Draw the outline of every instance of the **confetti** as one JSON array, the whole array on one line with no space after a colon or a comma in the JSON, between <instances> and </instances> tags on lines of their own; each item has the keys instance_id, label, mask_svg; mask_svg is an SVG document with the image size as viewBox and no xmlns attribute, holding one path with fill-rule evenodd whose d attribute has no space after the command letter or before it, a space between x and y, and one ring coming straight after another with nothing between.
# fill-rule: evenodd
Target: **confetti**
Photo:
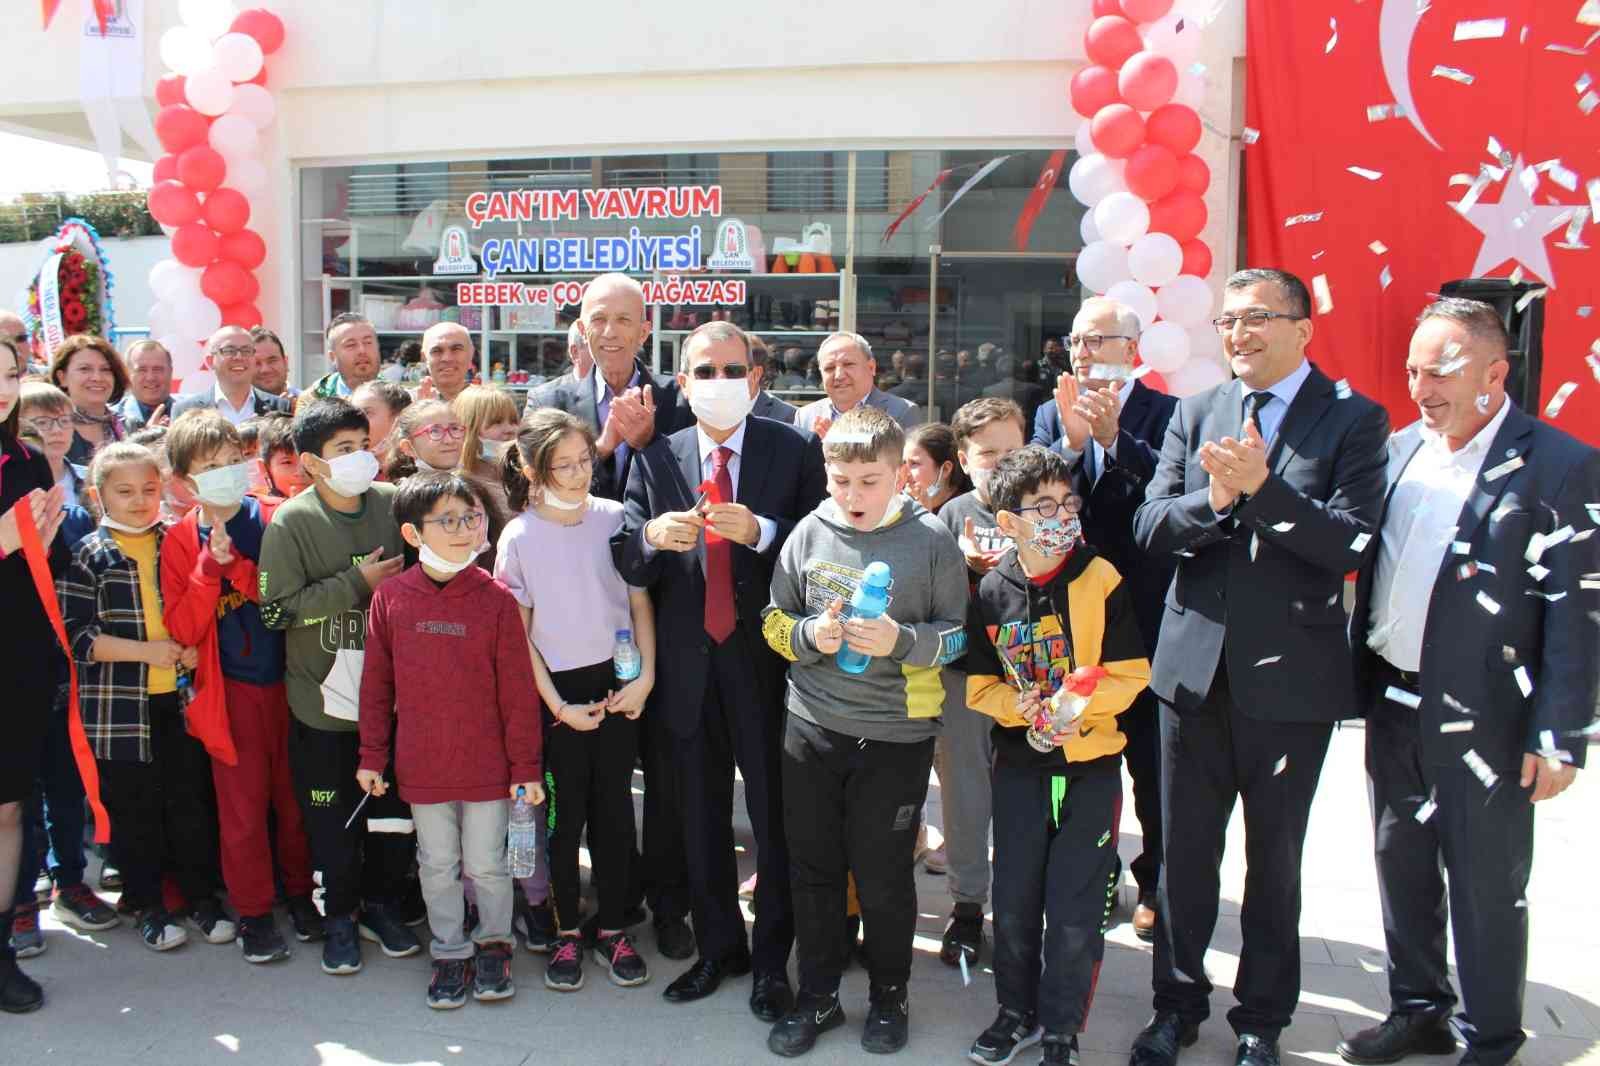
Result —
<instances>
[{"instance_id":1,"label":"confetti","mask_svg":"<svg viewBox=\"0 0 1600 1066\"><path fill-rule=\"evenodd\" d=\"M1588 577L1580 578L1580 590L1600 590L1600 576L1592 576Z\"/></svg>"},{"instance_id":2,"label":"confetti","mask_svg":"<svg viewBox=\"0 0 1600 1066\"><path fill-rule=\"evenodd\" d=\"M1272 776L1278 776L1282 774L1286 768L1288 760L1285 754L1276 762Z\"/></svg>"},{"instance_id":3,"label":"confetti","mask_svg":"<svg viewBox=\"0 0 1600 1066\"><path fill-rule=\"evenodd\" d=\"M1420 696L1390 684L1386 689L1384 694L1386 699L1397 703L1414 710L1420 708L1421 702Z\"/></svg>"},{"instance_id":4,"label":"confetti","mask_svg":"<svg viewBox=\"0 0 1600 1066\"><path fill-rule=\"evenodd\" d=\"M1376 951L1371 951L1358 954L1358 964L1369 973L1385 973L1387 969L1385 953Z\"/></svg>"},{"instance_id":5,"label":"confetti","mask_svg":"<svg viewBox=\"0 0 1600 1066\"><path fill-rule=\"evenodd\" d=\"M1282 658L1281 654L1260 659L1254 665L1257 667L1278 663Z\"/></svg>"},{"instance_id":6,"label":"confetti","mask_svg":"<svg viewBox=\"0 0 1600 1066\"><path fill-rule=\"evenodd\" d=\"M1379 278L1381 290L1385 290L1391 285L1393 280L1391 269L1386 265L1380 271Z\"/></svg>"},{"instance_id":7,"label":"confetti","mask_svg":"<svg viewBox=\"0 0 1600 1066\"><path fill-rule=\"evenodd\" d=\"M969 987L972 982L966 956L966 952L962 951L958 956L960 970L964 987Z\"/></svg>"},{"instance_id":8,"label":"confetti","mask_svg":"<svg viewBox=\"0 0 1600 1066\"><path fill-rule=\"evenodd\" d=\"M1319 274L1312 279L1317 311L1320 314L1327 314L1332 312L1334 307L1327 275Z\"/></svg>"},{"instance_id":9,"label":"confetti","mask_svg":"<svg viewBox=\"0 0 1600 1066\"><path fill-rule=\"evenodd\" d=\"M1403 116L1404 112L1400 105L1391 103L1391 104L1369 105L1366 110L1367 117L1369 122L1377 122L1391 118Z\"/></svg>"},{"instance_id":10,"label":"confetti","mask_svg":"<svg viewBox=\"0 0 1600 1066\"><path fill-rule=\"evenodd\" d=\"M1585 357L1586 363L1590 366L1593 376L1600 382L1600 354L1592 352Z\"/></svg>"},{"instance_id":11,"label":"confetti","mask_svg":"<svg viewBox=\"0 0 1600 1066\"><path fill-rule=\"evenodd\" d=\"M1590 202L1590 218L1600 218L1600 177L1589 179L1585 184L1585 190Z\"/></svg>"},{"instance_id":12,"label":"confetti","mask_svg":"<svg viewBox=\"0 0 1600 1066\"><path fill-rule=\"evenodd\" d=\"M1326 253L1325 249L1315 251L1311 257L1312 261L1316 261L1323 257Z\"/></svg>"},{"instance_id":13,"label":"confetti","mask_svg":"<svg viewBox=\"0 0 1600 1066\"><path fill-rule=\"evenodd\" d=\"M1336 18L1330 17L1329 21L1330 25L1331 35L1325 45L1324 50L1325 54L1331 54L1338 42L1338 30Z\"/></svg>"},{"instance_id":14,"label":"confetti","mask_svg":"<svg viewBox=\"0 0 1600 1066\"><path fill-rule=\"evenodd\" d=\"M1574 18L1579 24L1591 26L1600 26L1600 0L1586 0Z\"/></svg>"},{"instance_id":15,"label":"confetti","mask_svg":"<svg viewBox=\"0 0 1600 1066\"><path fill-rule=\"evenodd\" d=\"M1501 609L1499 603L1480 588L1475 597L1478 604L1487 612L1492 615L1498 615Z\"/></svg>"},{"instance_id":16,"label":"confetti","mask_svg":"<svg viewBox=\"0 0 1600 1066\"><path fill-rule=\"evenodd\" d=\"M1438 808L1436 800L1436 787L1424 802L1420 804L1415 815L1416 821L1420 824L1427 823L1436 812Z\"/></svg>"},{"instance_id":17,"label":"confetti","mask_svg":"<svg viewBox=\"0 0 1600 1066\"><path fill-rule=\"evenodd\" d=\"M1590 520L1598 526L1600 526L1600 503L1587 503L1585 506Z\"/></svg>"},{"instance_id":18,"label":"confetti","mask_svg":"<svg viewBox=\"0 0 1600 1066\"><path fill-rule=\"evenodd\" d=\"M1470 561L1462 564L1457 568L1457 581L1467 580L1476 575L1479 571L1479 564L1474 561Z\"/></svg>"},{"instance_id":19,"label":"confetti","mask_svg":"<svg viewBox=\"0 0 1600 1066\"><path fill-rule=\"evenodd\" d=\"M1505 18L1492 19L1466 20L1456 22L1453 39L1457 42L1471 40L1493 39L1501 37L1505 34L1507 23Z\"/></svg>"},{"instance_id":20,"label":"confetti","mask_svg":"<svg viewBox=\"0 0 1600 1066\"><path fill-rule=\"evenodd\" d=\"M240 1041L236 1036L224 1033L225 1034L219 1034L213 1038L215 1042L230 1052L237 1053L240 1046Z\"/></svg>"},{"instance_id":21,"label":"confetti","mask_svg":"<svg viewBox=\"0 0 1600 1066\"><path fill-rule=\"evenodd\" d=\"M1291 522L1280 522L1273 525L1271 528L1274 532L1281 534L1285 534L1289 532L1295 527L1295 523Z\"/></svg>"},{"instance_id":22,"label":"confetti","mask_svg":"<svg viewBox=\"0 0 1600 1066\"><path fill-rule=\"evenodd\" d=\"M1533 684L1526 665L1519 665L1514 672L1513 675L1525 699L1532 695L1533 689Z\"/></svg>"},{"instance_id":23,"label":"confetti","mask_svg":"<svg viewBox=\"0 0 1600 1066\"><path fill-rule=\"evenodd\" d=\"M1545 1008L1548 1015L1557 1028L1564 1028L1564 1023L1562 1019L1551 1005L1547 1004Z\"/></svg>"},{"instance_id":24,"label":"confetti","mask_svg":"<svg viewBox=\"0 0 1600 1066\"><path fill-rule=\"evenodd\" d=\"M1498 781L1498 775L1491 769L1483 758L1473 749L1469 749L1462 757L1467 766L1480 781L1486 789L1492 789Z\"/></svg>"},{"instance_id":25,"label":"confetti","mask_svg":"<svg viewBox=\"0 0 1600 1066\"><path fill-rule=\"evenodd\" d=\"M1353 390L1347 379L1341 378L1335 384L1335 388L1336 398L1343 400L1353 397Z\"/></svg>"},{"instance_id":26,"label":"confetti","mask_svg":"<svg viewBox=\"0 0 1600 1066\"><path fill-rule=\"evenodd\" d=\"M1324 212L1316 212L1291 216L1287 218L1284 223L1285 228L1301 224L1319 222L1323 217Z\"/></svg>"},{"instance_id":27,"label":"confetti","mask_svg":"<svg viewBox=\"0 0 1600 1066\"><path fill-rule=\"evenodd\" d=\"M1443 65L1436 65L1431 72L1431 76L1442 78L1466 85L1473 85L1476 76L1460 69Z\"/></svg>"},{"instance_id":28,"label":"confetti","mask_svg":"<svg viewBox=\"0 0 1600 1066\"><path fill-rule=\"evenodd\" d=\"M1353 540L1350 547L1351 551L1359 553L1363 551L1370 542L1372 538L1372 534L1366 533L1359 533Z\"/></svg>"},{"instance_id":29,"label":"confetti","mask_svg":"<svg viewBox=\"0 0 1600 1066\"><path fill-rule=\"evenodd\" d=\"M1552 593L1531 589L1524 590L1525 595L1542 598L1551 603L1558 602L1566 597L1567 593L1565 591Z\"/></svg>"},{"instance_id":30,"label":"confetti","mask_svg":"<svg viewBox=\"0 0 1600 1066\"><path fill-rule=\"evenodd\" d=\"M1590 91L1582 96L1578 103L1579 110L1586 115L1592 114L1600 104L1600 94Z\"/></svg>"},{"instance_id":31,"label":"confetti","mask_svg":"<svg viewBox=\"0 0 1600 1066\"><path fill-rule=\"evenodd\" d=\"M1383 175L1382 171L1378 171L1356 166L1350 166L1346 168L1350 173L1371 181L1377 181L1381 179Z\"/></svg>"},{"instance_id":32,"label":"confetti","mask_svg":"<svg viewBox=\"0 0 1600 1066\"><path fill-rule=\"evenodd\" d=\"M1569 524L1561 527L1545 537L1545 549L1551 548L1571 540L1575 534L1574 528Z\"/></svg>"},{"instance_id":33,"label":"confetti","mask_svg":"<svg viewBox=\"0 0 1600 1066\"><path fill-rule=\"evenodd\" d=\"M1578 383L1569 381L1562 384L1547 404L1544 413L1547 418L1556 418L1568 400L1578 387Z\"/></svg>"},{"instance_id":34,"label":"confetti","mask_svg":"<svg viewBox=\"0 0 1600 1066\"><path fill-rule=\"evenodd\" d=\"M1548 568L1539 564L1535 564L1527 568L1527 573L1536 581L1542 582L1551 572Z\"/></svg>"},{"instance_id":35,"label":"confetti","mask_svg":"<svg viewBox=\"0 0 1600 1066\"><path fill-rule=\"evenodd\" d=\"M1558 53L1577 56L1582 56L1586 55L1586 50L1581 48L1559 44L1547 44L1544 50Z\"/></svg>"},{"instance_id":36,"label":"confetti","mask_svg":"<svg viewBox=\"0 0 1600 1066\"><path fill-rule=\"evenodd\" d=\"M1491 183L1491 176L1487 167L1480 169L1479 175L1470 182L1470 187L1459 202L1454 205L1456 210L1463 215L1467 215Z\"/></svg>"},{"instance_id":37,"label":"confetti","mask_svg":"<svg viewBox=\"0 0 1600 1066\"><path fill-rule=\"evenodd\" d=\"M1387 253L1388 248L1382 241L1374 241L1369 244L1369 249L1376 255L1382 255Z\"/></svg>"},{"instance_id":38,"label":"confetti","mask_svg":"<svg viewBox=\"0 0 1600 1066\"><path fill-rule=\"evenodd\" d=\"M1469 719L1462 721L1449 721L1441 723L1439 730L1442 734L1468 732L1473 730L1475 723Z\"/></svg>"},{"instance_id":39,"label":"confetti","mask_svg":"<svg viewBox=\"0 0 1600 1066\"><path fill-rule=\"evenodd\" d=\"M1592 313L1593 309L1592 305L1582 305L1575 310L1579 318L1588 318ZM1567 245L1570 248L1575 246Z\"/></svg>"},{"instance_id":40,"label":"confetti","mask_svg":"<svg viewBox=\"0 0 1600 1066\"><path fill-rule=\"evenodd\" d=\"M1491 483L1521 468L1525 463L1521 456L1516 456L1483 473L1482 477L1486 482Z\"/></svg>"},{"instance_id":41,"label":"confetti","mask_svg":"<svg viewBox=\"0 0 1600 1066\"><path fill-rule=\"evenodd\" d=\"M1595 83L1592 75L1586 72L1578 80L1574 86L1574 91L1581 94L1589 89Z\"/></svg>"},{"instance_id":42,"label":"confetti","mask_svg":"<svg viewBox=\"0 0 1600 1066\"><path fill-rule=\"evenodd\" d=\"M1460 555L1468 555L1472 552L1470 543L1465 541L1456 540L1451 542L1450 547L1453 554Z\"/></svg>"},{"instance_id":43,"label":"confetti","mask_svg":"<svg viewBox=\"0 0 1600 1066\"><path fill-rule=\"evenodd\" d=\"M1487 153L1502 166L1509 169L1513 166L1513 155L1501 145L1497 138L1491 135L1487 143ZM1496 181L1500 180L1497 176Z\"/></svg>"},{"instance_id":44,"label":"confetti","mask_svg":"<svg viewBox=\"0 0 1600 1066\"><path fill-rule=\"evenodd\" d=\"M1261 135L1259 130L1251 127L1244 126L1241 135L1241 142L1246 145L1255 145L1259 140Z\"/></svg>"},{"instance_id":45,"label":"confetti","mask_svg":"<svg viewBox=\"0 0 1600 1066\"><path fill-rule=\"evenodd\" d=\"M1252 532L1248 550L1249 558L1252 563L1256 560L1259 543L1258 535L1254 532Z\"/></svg>"},{"instance_id":46,"label":"confetti","mask_svg":"<svg viewBox=\"0 0 1600 1066\"><path fill-rule=\"evenodd\" d=\"M1586 207L1579 207L1572 210L1568 219L1567 229L1561 241L1557 242L1556 247L1566 250L1587 250L1589 246L1582 242L1582 230L1590 219L1590 209ZM1588 317L1588 313L1592 308L1585 306L1578 308L1579 317ZM1575 188L1576 175L1573 179Z\"/></svg>"},{"instance_id":47,"label":"confetti","mask_svg":"<svg viewBox=\"0 0 1600 1066\"><path fill-rule=\"evenodd\" d=\"M1516 305L1516 310L1519 312L1525 311L1528 306L1536 299L1544 298L1548 292L1548 288L1543 287L1531 289L1531 290L1520 297Z\"/></svg>"},{"instance_id":48,"label":"confetti","mask_svg":"<svg viewBox=\"0 0 1600 1066\"><path fill-rule=\"evenodd\" d=\"M1540 180L1539 172L1531 169L1523 169L1518 176L1518 180L1531 199L1536 191Z\"/></svg>"},{"instance_id":49,"label":"confetti","mask_svg":"<svg viewBox=\"0 0 1600 1066\"><path fill-rule=\"evenodd\" d=\"M1575 192L1578 185L1578 174L1574 171L1559 164L1548 171L1548 176L1552 182L1569 191Z\"/></svg>"},{"instance_id":50,"label":"confetti","mask_svg":"<svg viewBox=\"0 0 1600 1066\"><path fill-rule=\"evenodd\" d=\"M1475 712L1473 711L1447 692L1444 692L1440 695L1445 706L1465 716L1475 716Z\"/></svg>"}]
</instances>

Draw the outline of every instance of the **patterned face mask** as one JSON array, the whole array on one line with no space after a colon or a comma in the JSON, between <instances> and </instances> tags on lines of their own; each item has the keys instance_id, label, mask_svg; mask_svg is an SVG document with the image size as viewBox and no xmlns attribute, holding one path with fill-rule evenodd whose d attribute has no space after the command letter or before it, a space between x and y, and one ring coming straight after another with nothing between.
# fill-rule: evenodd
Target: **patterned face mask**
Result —
<instances>
[{"instance_id":1,"label":"patterned face mask","mask_svg":"<svg viewBox=\"0 0 1600 1066\"><path fill-rule=\"evenodd\" d=\"M1033 529L1027 544L1033 550L1045 556L1063 556L1069 553L1081 537L1081 522L1077 515L1071 515L1066 518L1038 519L1032 523Z\"/></svg>"}]
</instances>

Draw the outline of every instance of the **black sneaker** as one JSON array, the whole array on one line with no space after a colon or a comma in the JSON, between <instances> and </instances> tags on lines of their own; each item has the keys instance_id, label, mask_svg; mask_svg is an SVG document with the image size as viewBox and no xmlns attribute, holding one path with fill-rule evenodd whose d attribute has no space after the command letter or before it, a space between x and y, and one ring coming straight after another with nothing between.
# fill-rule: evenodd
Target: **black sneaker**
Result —
<instances>
[{"instance_id":1,"label":"black sneaker","mask_svg":"<svg viewBox=\"0 0 1600 1066\"><path fill-rule=\"evenodd\" d=\"M946 965L957 966L963 953L969 966L976 964L981 957L984 943L984 918L982 906L978 904L957 902L954 906L951 918L944 933L939 957Z\"/></svg>"},{"instance_id":2,"label":"black sneaker","mask_svg":"<svg viewBox=\"0 0 1600 1066\"><path fill-rule=\"evenodd\" d=\"M358 926L360 935L363 939L379 944L384 954L391 958L402 958L417 954L422 948L415 935L383 904L366 903L362 909Z\"/></svg>"},{"instance_id":3,"label":"black sneaker","mask_svg":"<svg viewBox=\"0 0 1600 1066\"><path fill-rule=\"evenodd\" d=\"M645 962L636 950L629 935L623 931L600 940L595 946L594 955L597 962L608 970L610 980L615 984L622 987L640 986L648 981L649 975Z\"/></svg>"},{"instance_id":4,"label":"black sneaker","mask_svg":"<svg viewBox=\"0 0 1600 1066\"><path fill-rule=\"evenodd\" d=\"M232 943L237 935L236 925L214 899L202 899L193 906L186 917L208 943L215 944L223 944Z\"/></svg>"},{"instance_id":5,"label":"black sneaker","mask_svg":"<svg viewBox=\"0 0 1600 1066\"><path fill-rule=\"evenodd\" d=\"M44 1002L43 988L18 968L14 960L0 957L0 1011L16 1014L27 1013L38 1009Z\"/></svg>"},{"instance_id":6,"label":"black sneaker","mask_svg":"<svg viewBox=\"0 0 1600 1066\"><path fill-rule=\"evenodd\" d=\"M1079 1066L1080 1061L1076 1034L1048 1033L1043 1036L1041 1066Z\"/></svg>"},{"instance_id":7,"label":"black sneaker","mask_svg":"<svg viewBox=\"0 0 1600 1066\"><path fill-rule=\"evenodd\" d=\"M529 905L519 897L513 920L515 926L520 925L528 952L548 955L555 948L559 941L553 915L547 902L536 905Z\"/></svg>"},{"instance_id":8,"label":"black sneaker","mask_svg":"<svg viewBox=\"0 0 1600 1066\"><path fill-rule=\"evenodd\" d=\"M479 946L475 962L473 994L475 999L482 1001L491 1001L511 998L516 993L512 975L511 959L514 944L497 942Z\"/></svg>"},{"instance_id":9,"label":"black sneaker","mask_svg":"<svg viewBox=\"0 0 1600 1066\"><path fill-rule=\"evenodd\" d=\"M241 917L239 923L239 940L245 961L256 964L261 964L287 959L291 953L279 931L271 913L261 916Z\"/></svg>"},{"instance_id":10,"label":"black sneaker","mask_svg":"<svg viewBox=\"0 0 1600 1066\"><path fill-rule=\"evenodd\" d=\"M579 936L566 935L558 937L558 944L547 965L544 980L546 986L554 991L571 992L581 989L584 983L582 963L582 942Z\"/></svg>"},{"instance_id":11,"label":"black sneaker","mask_svg":"<svg viewBox=\"0 0 1600 1066\"><path fill-rule=\"evenodd\" d=\"M977 1038L969 1052L969 1058L975 1062L1000 1066L1010 1063L1019 1051L1040 1042L1042 1031L1033 1012L1025 1013L1001 1006L995 1021Z\"/></svg>"},{"instance_id":12,"label":"black sneaker","mask_svg":"<svg viewBox=\"0 0 1600 1066\"><path fill-rule=\"evenodd\" d=\"M870 1007L861 1038L862 1050L876 1054L894 1053L904 1048L909 1039L909 1009L906 985L874 985L870 989Z\"/></svg>"},{"instance_id":13,"label":"black sneaker","mask_svg":"<svg viewBox=\"0 0 1600 1066\"><path fill-rule=\"evenodd\" d=\"M101 931L115 928L120 922L114 910L90 890L86 884L80 882L75 885L62 887L56 891L51 907L52 915L65 924L84 931Z\"/></svg>"},{"instance_id":14,"label":"black sneaker","mask_svg":"<svg viewBox=\"0 0 1600 1066\"><path fill-rule=\"evenodd\" d=\"M187 933L163 907L153 907L145 910L139 917L140 936L145 945L152 950L159 952L165 952L181 946L187 942Z\"/></svg>"},{"instance_id":15,"label":"black sneaker","mask_svg":"<svg viewBox=\"0 0 1600 1066\"><path fill-rule=\"evenodd\" d=\"M355 919L350 916L327 919L321 966L324 972L331 975L350 975L359 972L362 967L362 954Z\"/></svg>"},{"instance_id":16,"label":"black sneaker","mask_svg":"<svg viewBox=\"0 0 1600 1066\"><path fill-rule=\"evenodd\" d=\"M310 896L306 895L291 897L287 900L287 909L295 937L301 942L321 941L327 934L326 921Z\"/></svg>"},{"instance_id":17,"label":"black sneaker","mask_svg":"<svg viewBox=\"0 0 1600 1066\"><path fill-rule=\"evenodd\" d=\"M810 1051L821 1034L844 1024L845 1015L836 994L824 996L802 990L794 1008L770 1030L767 1043L769 1050L775 1054L786 1057L796 1057Z\"/></svg>"},{"instance_id":18,"label":"black sneaker","mask_svg":"<svg viewBox=\"0 0 1600 1066\"><path fill-rule=\"evenodd\" d=\"M460 1008L466 1003L468 982L471 978L472 959L436 959L432 961L431 975L426 997L427 1006L439 1010Z\"/></svg>"}]
</instances>

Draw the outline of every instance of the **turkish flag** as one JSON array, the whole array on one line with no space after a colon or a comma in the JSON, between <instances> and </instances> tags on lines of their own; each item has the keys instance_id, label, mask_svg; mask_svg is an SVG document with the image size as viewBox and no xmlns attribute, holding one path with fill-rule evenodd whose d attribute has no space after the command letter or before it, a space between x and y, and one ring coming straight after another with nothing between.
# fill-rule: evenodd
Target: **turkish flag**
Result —
<instances>
[{"instance_id":1,"label":"turkish flag","mask_svg":"<svg viewBox=\"0 0 1600 1066\"><path fill-rule=\"evenodd\" d=\"M1584 361L1600 334L1600 250L1600 229L1588 218L1569 246L1575 212L1600 202L1600 94L1586 76L1600 50L1582 56L1598 27L1577 22L1582 3L1544 0L1438 0L1419 13L1417 1L1249 0L1247 119L1260 139L1245 146L1249 264L1284 268L1311 282L1321 276L1332 307L1315 313L1311 357L1331 376L1386 405L1397 429L1419 417L1407 394L1404 365L1416 316L1447 280L1512 275L1547 286L1539 415L1564 382L1579 387L1551 421L1590 444L1600 443L1600 382Z\"/></svg>"}]
</instances>

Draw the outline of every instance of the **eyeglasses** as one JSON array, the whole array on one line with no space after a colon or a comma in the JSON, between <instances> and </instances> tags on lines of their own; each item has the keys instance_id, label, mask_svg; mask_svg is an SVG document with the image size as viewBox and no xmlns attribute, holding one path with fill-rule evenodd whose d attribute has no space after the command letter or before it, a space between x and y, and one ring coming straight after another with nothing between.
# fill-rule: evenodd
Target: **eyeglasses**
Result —
<instances>
[{"instance_id":1,"label":"eyeglasses","mask_svg":"<svg viewBox=\"0 0 1600 1066\"><path fill-rule=\"evenodd\" d=\"M44 416L37 416L28 420L30 426L38 432L67 430L71 428L72 422L70 416L60 416L56 417Z\"/></svg>"},{"instance_id":2,"label":"eyeglasses","mask_svg":"<svg viewBox=\"0 0 1600 1066\"><path fill-rule=\"evenodd\" d=\"M1278 312L1257 310L1248 312L1241 315L1224 315L1213 319L1212 323L1219 333L1225 334L1232 331L1236 323L1243 322L1248 332L1255 332L1264 329L1267 323L1274 319L1301 320L1304 316Z\"/></svg>"},{"instance_id":3,"label":"eyeglasses","mask_svg":"<svg viewBox=\"0 0 1600 1066\"><path fill-rule=\"evenodd\" d=\"M454 534L462 530L470 532L478 530L485 520L485 514L481 511L470 511L463 514L448 514L435 518L428 518L422 519L422 525L437 524L446 534Z\"/></svg>"},{"instance_id":4,"label":"eyeglasses","mask_svg":"<svg viewBox=\"0 0 1600 1066\"><path fill-rule=\"evenodd\" d=\"M595 462L593 455L577 461L555 465L550 468L550 473L555 476L564 480L583 472L591 471Z\"/></svg>"},{"instance_id":5,"label":"eyeglasses","mask_svg":"<svg viewBox=\"0 0 1600 1066\"><path fill-rule=\"evenodd\" d=\"M1061 502L1048 497L1040 499L1035 505L1017 508L1019 513L1035 512L1040 518L1047 519L1052 518L1062 511L1069 515L1076 515L1081 511L1082 501L1080 497L1071 496Z\"/></svg>"},{"instance_id":6,"label":"eyeglasses","mask_svg":"<svg viewBox=\"0 0 1600 1066\"><path fill-rule=\"evenodd\" d=\"M256 355L256 348L252 346L224 346L215 349L215 354L224 358L249 357Z\"/></svg>"},{"instance_id":7,"label":"eyeglasses","mask_svg":"<svg viewBox=\"0 0 1600 1066\"><path fill-rule=\"evenodd\" d=\"M461 440L465 434L465 428L459 423L451 424L434 424L410 434L411 440L426 435L433 443L440 443L447 438L457 441Z\"/></svg>"},{"instance_id":8,"label":"eyeglasses","mask_svg":"<svg viewBox=\"0 0 1600 1066\"><path fill-rule=\"evenodd\" d=\"M1069 347L1075 349L1082 347L1091 352L1098 352L1101 348L1103 343L1108 340L1129 340L1134 339L1128 335L1106 335L1091 333L1089 334L1073 334L1067 337Z\"/></svg>"},{"instance_id":9,"label":"eyeglasses","mask_svg":"<svg viewBox=\"0 0 1600 1066\"><path fill-rule=\"evenodd\" d=\"M736 380L745 379L750 371L748 366L741 364L730 364L720 368L704 363L694 367L690 373L695 380L709 380L719 377Z\"/></svg>"}]
</instances>

